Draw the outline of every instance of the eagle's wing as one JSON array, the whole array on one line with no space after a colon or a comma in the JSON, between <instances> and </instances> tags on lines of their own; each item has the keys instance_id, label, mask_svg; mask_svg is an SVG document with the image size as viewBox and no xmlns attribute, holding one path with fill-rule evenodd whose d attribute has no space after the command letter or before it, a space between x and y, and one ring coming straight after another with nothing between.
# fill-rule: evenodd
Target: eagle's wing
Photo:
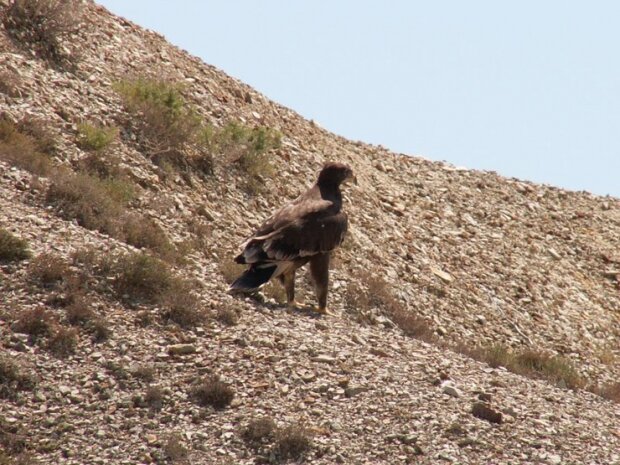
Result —
<instances>
[{"instance_id":1,"label":"eagle's wing","mask_svg":"<svg viewBox=\"0 0 620 465\"><path fill-rule=\"evenodd\" d=\"M347 230L347 215L343 212L331 213L332 202L327 200L314 200L306 199L305 201L288 205L280 210L264 223L254 235L246 242L243 253L237 257L236 261L240 263L248 263L290 261L333 250L341 243Z\"/></svg>"}]
</instances>

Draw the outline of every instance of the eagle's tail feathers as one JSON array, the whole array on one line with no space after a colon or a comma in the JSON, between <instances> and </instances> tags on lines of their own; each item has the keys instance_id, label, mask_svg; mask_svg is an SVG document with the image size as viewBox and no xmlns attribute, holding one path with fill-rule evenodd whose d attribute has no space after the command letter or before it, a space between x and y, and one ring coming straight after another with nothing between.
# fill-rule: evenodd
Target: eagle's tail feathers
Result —
<instances>
[{"instance_id":1,"label":"eagle's tail feathers","mask_svg":"<svg viewBox=\"0 0 620 465\"><path fill-rule=\"evenodd\" d=\"M230 285L230 291L245 292L251 292L258 289L272 278L278 267L276 264L253 264L239 277Z\"/></svg>"}]
</instances>

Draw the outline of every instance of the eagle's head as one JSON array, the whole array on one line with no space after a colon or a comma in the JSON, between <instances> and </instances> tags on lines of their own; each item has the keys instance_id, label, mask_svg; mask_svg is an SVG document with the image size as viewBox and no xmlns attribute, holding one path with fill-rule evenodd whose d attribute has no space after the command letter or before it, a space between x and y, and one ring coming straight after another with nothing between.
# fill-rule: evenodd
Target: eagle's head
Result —
<instances>
[{"instance_id":1,"label":"eagle's head","mask_svg":"<svg viewBox=\"0 0 620 465\"><path fill-rule=\"evenodd\" d=\"M330 184L338 186L345 181L353 180L355 182L355 177L351 168L345 164L334 162L328 162L323 167L318 177L317 184L325 185Z\"/></svg>"}]
</instances>

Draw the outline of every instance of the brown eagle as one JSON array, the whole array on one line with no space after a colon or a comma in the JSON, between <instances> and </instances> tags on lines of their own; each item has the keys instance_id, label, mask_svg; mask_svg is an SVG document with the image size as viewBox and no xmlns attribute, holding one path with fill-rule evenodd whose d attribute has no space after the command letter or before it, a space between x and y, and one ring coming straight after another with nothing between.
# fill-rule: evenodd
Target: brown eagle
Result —
<instances>
[{"instance_id":1,"label":"brown eagle","mask_svg":"<svg viewBox=\"0 0 620 465\"><path fill-rule=\"evenodd\" d=\"M243 245L243 252L236 257L235 261L240 264L248 264L249 268L231 284L230 291L251 292L256 290L273 278L278 278L286 290L288 305L295 306L295 274L297 269L309 262L318 302L317 313L327 313L328 275L331 252L341 244L347 231L347 215L342 210L342 197L340 186L344 181L355 180L352 169L343 164L331 162L324 165L315 184L302 195L279 210L262 224L259 228Z\"/></svg>"}]
</instances>

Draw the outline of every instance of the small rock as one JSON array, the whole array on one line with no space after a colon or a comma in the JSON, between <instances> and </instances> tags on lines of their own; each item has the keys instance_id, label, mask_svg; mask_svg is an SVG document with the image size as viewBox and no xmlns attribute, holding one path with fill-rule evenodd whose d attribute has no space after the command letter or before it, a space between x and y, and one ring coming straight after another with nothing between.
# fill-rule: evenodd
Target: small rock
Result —
<instances>
[{"instance_id":1,"label":"small rock","mask_svg":"<svg viewBox=\"0 0 620 465\"><path fill-rule=\"evenodd\" d=\"M197 352L196 346L189 344L176 344L168 347L168 353L171 355L184 355L193 354Z\"/></svg>"},{"instance_id":2,"label":"small rock","mask_svg":"<svg viewBox=\"0 0 620 465\"><path fill-rule=\"evenodd\" d=\"M461 396L462 395L461 391L457 388L450 382L445 382L443 383L442 384L442 391L447 394L453 397L457 398Z\"/></svg>"},{"instance_id":3,"label":"small rock","mask_svg":"<svg viewBox=\"0 0 620 465\"><path fill-rule=\"evenodd\" d=\"M353 387L348 387L344 390L344 394L346 398L351 398L355 396L368 390L368 388L360 386L355 387L351 386Z\"/></svg>"},{"instance_id":4,"label":"small rock","mask_svg":"<svg viewBox=\"0 0 620 465\"><path fill-rule=\"evenodd\" d=\"M312 358L312 361L323 363L333 364L337 359L328 355L324 354L320 354Z\"/></svg>"},{"instance_id":5,"label":"small rock","mask_svg":"<svg viewBox=\"0 0 620 465\"><path fill-rule=\"evenodd\" d=\"M503 420L501 413L496 411L489 407L484 403L480 402L476 402L472 408L472 413L475 417L494 423L501 424Z\"/></svg>"},{"instance_id":6,"label":"small rock","mask_svg":"<svg viewBox=\"0 0 620 465\"><path fill-rule=\"evenodd\" d=\"M431 267L431 272L441 279L443 281L447 283L449 283L453 281L453 277L451 275L444 271L434 267Z\"/></svg>"}]
</instances>

